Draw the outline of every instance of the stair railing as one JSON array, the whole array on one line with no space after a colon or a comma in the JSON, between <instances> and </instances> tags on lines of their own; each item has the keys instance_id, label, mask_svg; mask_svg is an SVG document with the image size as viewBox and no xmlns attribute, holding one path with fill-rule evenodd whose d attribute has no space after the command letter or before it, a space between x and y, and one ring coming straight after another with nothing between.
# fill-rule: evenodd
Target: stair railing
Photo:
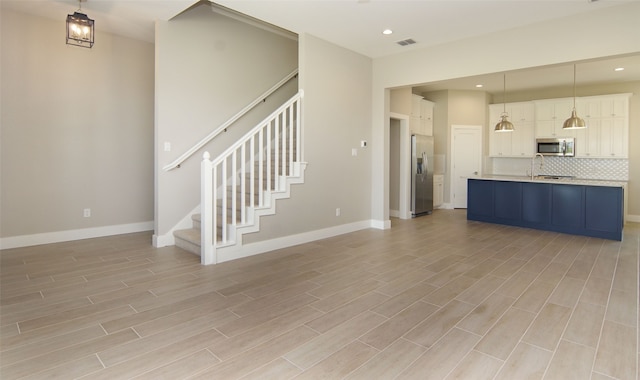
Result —
<instances>
[{"instance_id":1,"label":"stair railing","mask_svg":"<svg viewBox=\"0 0 640 380\"><path fill-rule=\"evenodd\" d=\"M302 161L301 143L302 137L300 111L304 91L300 91L212 161L208 152L204 152L201 170L201 261L204 265L217 263L216 247L231 242L235 239L235 227L248 223L248 210L270 206L272 192L283 190L282 177L295 174L295 164Z\"/></svg>"},{"instance_id":2,"label":"stair railing","mask_svg":"<svg viewBox=\"0 0 640 380\"><path fill-rule=\"evenodd\" d=\"M246 106L233 116L202 139L180 156L170 163L164 166L163 170L168 171L181 167L181 164L221 133L256 106L298 74L298 68L293 71Z\"/></svg>"}]
</instances>

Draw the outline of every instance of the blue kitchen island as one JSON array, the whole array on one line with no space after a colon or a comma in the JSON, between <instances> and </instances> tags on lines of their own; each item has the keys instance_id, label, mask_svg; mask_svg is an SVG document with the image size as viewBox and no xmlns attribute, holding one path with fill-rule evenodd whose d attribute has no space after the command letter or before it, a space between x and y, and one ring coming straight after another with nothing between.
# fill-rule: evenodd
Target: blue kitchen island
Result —
<instances>
[{"instance_id":1,"label":"blue kitchen island","mask_svg":"<svg viewBox=\"0 0 640 380\"><path fill-rule=\"evenodd\" d=\"M526 177L501 177L468 179L467 219L471 220L573 234L616 240L621 241L624 221L624 183L599 181L530 179Z\"/></svg>"}]
</instances>

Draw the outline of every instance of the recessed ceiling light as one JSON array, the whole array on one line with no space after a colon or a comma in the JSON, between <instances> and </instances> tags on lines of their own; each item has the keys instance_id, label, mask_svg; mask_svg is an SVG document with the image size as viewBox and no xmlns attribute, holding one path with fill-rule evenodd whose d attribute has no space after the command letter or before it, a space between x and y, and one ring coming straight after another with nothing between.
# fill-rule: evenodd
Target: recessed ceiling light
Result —
<instances>
[{"instance_id":1,"label":"recessed ceiling light","mask_svg":"<svg viewBox=\"0 0 640 380\"><path fill-rule=\"evenodd\" d=\"M624 69L624 67L617 67L619 68L615 68L614 71L623 71Z\"/></svg>"},{"instance_id":2,"label":"recessed ceiling light","mask_svg":"<svg viewBox=\"0 0 640 380\"><path fill-rule=\"evenodd\" d=\"M393 33L393 31L389 29L386 29L381 32L385 35L389 35Z\"/></svg>"},{"instance_id":3,"label":"recessed ceiling light","mask_svg":"<svg viewBox=\"0 0 640 380\"><path fill-rule=\"evenodd\" d=\"M482 84L478 84L474 86L477 88L481 88L484 86Z\"/></svg>"}]
</instances>

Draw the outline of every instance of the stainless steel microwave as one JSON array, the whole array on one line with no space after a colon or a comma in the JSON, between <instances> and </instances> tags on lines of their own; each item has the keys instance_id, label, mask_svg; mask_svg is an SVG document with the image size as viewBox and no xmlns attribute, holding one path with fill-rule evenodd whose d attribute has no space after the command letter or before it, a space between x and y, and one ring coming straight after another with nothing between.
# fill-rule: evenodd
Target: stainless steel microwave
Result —
<instances>
[{"instance_id":1,"label":"stainless steel microwave","mask_svg":"<svg viewBox=\"0 0 640 380\"><path fill-rule=\"evenodd\" d=\"M543 155L573 157L575 154L575 138L537 138L536 141L536 152Z\"/></svg>"}]
</instances>

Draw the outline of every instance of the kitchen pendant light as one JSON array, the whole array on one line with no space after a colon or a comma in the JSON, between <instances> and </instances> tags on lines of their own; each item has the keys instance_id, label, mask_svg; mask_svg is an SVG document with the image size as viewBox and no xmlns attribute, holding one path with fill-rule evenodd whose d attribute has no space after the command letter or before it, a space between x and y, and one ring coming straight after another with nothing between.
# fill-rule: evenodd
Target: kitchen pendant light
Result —
<instances>
[{"instance_id":1,"label":"kitchen pendant light","mask_svg":"<svg viewBox=\"0 0 640 380\"><path fill-rule=\"evenodd\" d=\"M94 41L94 20L90 19L86 14L80 12L81 10L81 3L87 0L79 0L79 7L78 11L74 12L73 15L69 14L66 19L66 44L88 48L92 48Z\"/></svg>"},{"instance_id":2,"label":"kitchen pendant light","mask_svg":"<svg viewBox=\"0 0 640 380\"><path fill-rule=\"evenodd\" d=\"M504 74L503 81L503 112L501 115L501 121L496 124L494 130L496 132L514 132L514 127L512 123L508 121L508 115L506 111L506 74Z\"/></svg>"},{"instance_id":3,"label":"kitchen pendant light","mask_svg":"<svg viewBox=\"0 0 640 380\"><path fill-rule=\"evenodd\" d=\"M566 120L563 125L563 130L578 129L582 129L587 127L585 121L577 116L576 109L576 66L574 63L573 68L574 75L573 82L573 107L571 117Z\"/></svg>"}]
</instances>

